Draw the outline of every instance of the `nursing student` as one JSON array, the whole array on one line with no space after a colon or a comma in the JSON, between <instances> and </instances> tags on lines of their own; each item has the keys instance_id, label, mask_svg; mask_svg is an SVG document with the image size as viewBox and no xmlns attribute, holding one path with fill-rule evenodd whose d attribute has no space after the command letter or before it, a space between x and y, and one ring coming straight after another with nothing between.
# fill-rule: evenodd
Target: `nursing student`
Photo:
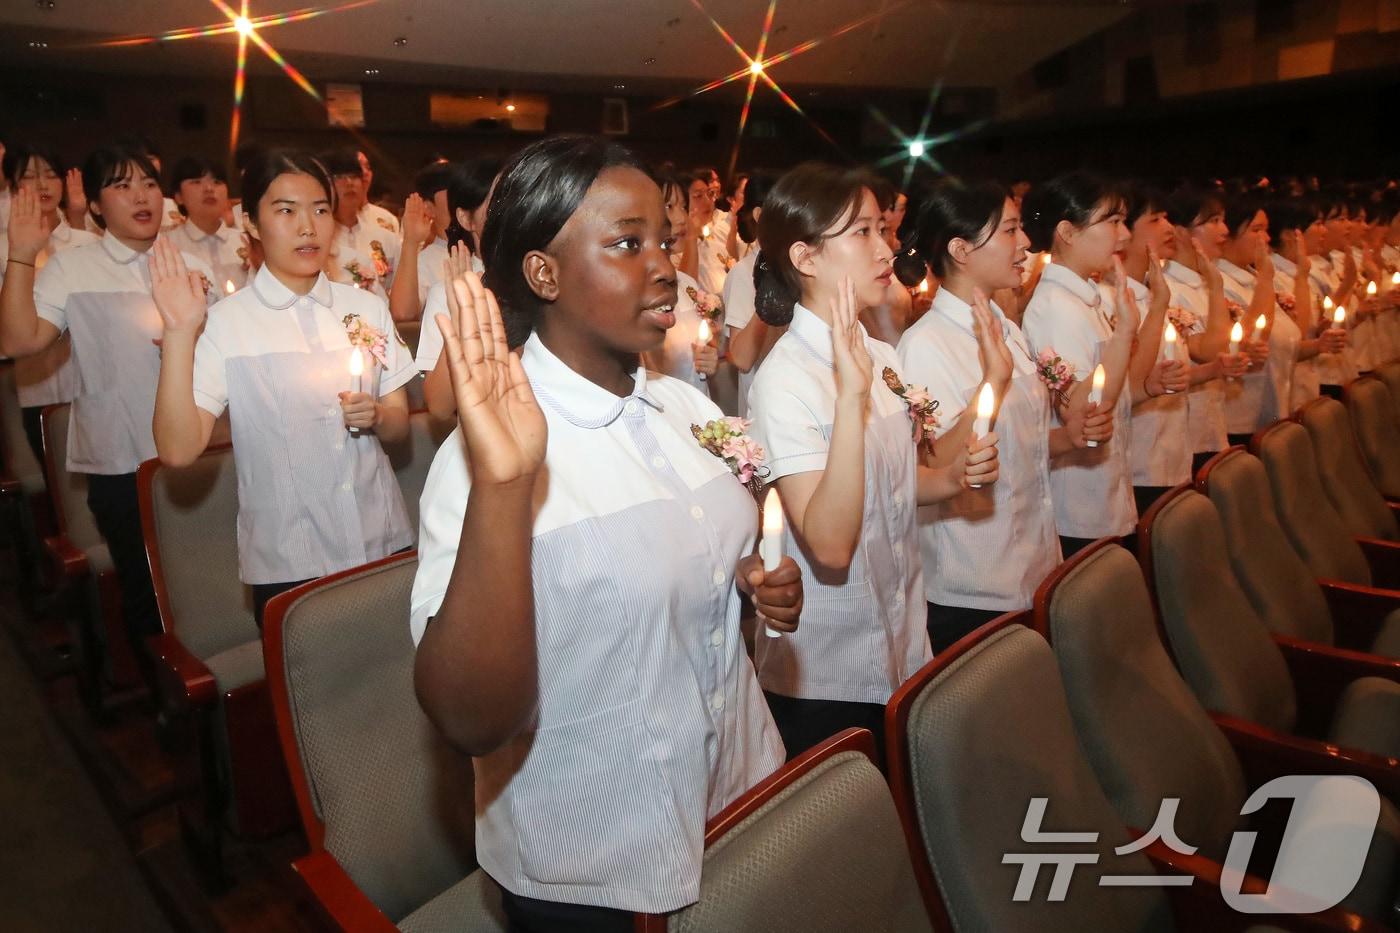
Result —
<instances>
[{"instance_id":1,"label":"nursing student","mask_svg":"<svg viewBox=\"0 0 1400 933\"><path fill-rule=\"evenodd\" d=\"M1275 199L1268 207L1271 235L1272 261L1275 271L1275 297L1284 318L1276 319L1276 326L1297 330L1297 352L1289 386L1275 378L1272 396L1276 403L1275 418L1284 417L1320 396L1320 381L1315 362L1320 352L1337 353L1345 346L1346 332L1332 328L1331 322L1321 318L1318 300L1313 293L1311 270L1312 261L1307 250L1308 228L1323 225L1322 217L1315 205L1298 198Z\"/></svg>"},{"instance_id":2,"label":"nursing student","mask_svg":"<svg viewBox=\"0 0 1400 933\"><path fill-rule=\"evenodd\" d=\"M998 436L999 477L996 483L962 491L945 501L919 510L919 527L928 630L932 651L938 654L982 624L1006 612L1030 607L1037 587L1061 560L1051 494L1050 467L1052 457L1111 439L1113 418L1079 395L1068 409L1065 426L1051 425L1052 397L1023 333L988 296L1001 289L1019 287L1029 245L1016 201L1000 185L942 182L926 197L909 239L911 250L927 260L941 284L929 311L905 332L898 347L901 374L922 385L947 408L934 434L933 455L946 458L968 443L975 426L977 398L983 384L991 382L996 406L992 423Z\"/></svg>"},{"instance_id":3,"label":"nursing student","mask_svg":"<svg viewBox=\"0 0 1400 933\"><path fill-rule=\"evenodd\" d=\"M66 469L88 477L88 504L110 552L119 583L126 630L144 677L154 686L154 669L144 644L161 630L146 557L137 493L136 472L142 462L157 455L149 418L155 405L162 327L152 295L151 249L160 232L162 196L155 168L141 149L104 145L89 156L82 168L84 194L94 222L106 232L98 241L54 253L36 277L37 259L50 238L36 192L21 190L16 194L9 225L9 253L4 284L0 291L0 352L18 358L40 353L70 333L79 386L71 411ZM196 257L185 257L192 276L192 302L212 301L212 271Z\"/></svg>"},{"instance_id":4,"label":"nursing student","mask_svg":"<svg viewBox=\"0 0 1400 933\"><path fill-rule=\"evenodd\" d=\"M745 245L744 255L730 270L725 279L722 294L728 338L726 358L738 372L738 415L746 418L748 410L748 395L758 367L786 328L781 326L771 327L756 315L755 264L758 258L758 220L762 212L762 204L778 177L765 172L754 172L746 181L744 202L733 211L738 240Z\"/></svg>"},{"instance_id":5,"label":"nursing student","mask_svg":"<svg viewBox=\"0 0 1400 933\"><path fill-rule=\"evenodd\" d=\"M449 231L452 219L448 190L453 167L450 162L434 162L420 170L414 179L413 192L405 201L400 259L388 303L394 320L400 322L421 320L429 290L441 281L444 265L450 248Z\"/></svg>"},{"instance_id":6,"label":"nursing student","mask_svg":"<svg viewBox=\"0 0 1400 933\"><path fill-rule=\"evenodd\" d=\"M791 633L802 609L802 580L791 556L769 573L754 552L759 517L755 498L726 463L699 443L690 430L722 417L717 406L683 381L648 374L638 358L659 346L675 318L676 282L661 192L635 156L609 140L562 136L531 143L510 161L498 182L482 238L488 292L469 272L454 284L450 315L440 317L461 426L439 449L424 489L418 571L411 598L411 632L417 644L415 682L419 703L449 743L474 759L477 855L483 870L500 885L510 929L521 931L632 931L632 911L667 912L698 899L706 821L783 763L783 747L759 690L740 630L741 596L748 594L768 627ZM507 348L506 331L527 334L518 357Z\"/></svg>"},{"instance_id":7,"label":"nursing student","mask_svg":"<svg viewBox=\"0 0 1400 933\"><path fill-rule=\"evenodd\" d=\"M217 416L229 410L239 489L238 535L240 578L252 588L255 617L260 625L266 601L299 583L375 560L412 545L414 539L400 490L381 443L404 438L409 427L405 384L415 373L410 355L396 335L384 302L367 291L327 280L322 268L334 234L331 181L315 158L298 152L270 152L257 157L245 171L242 187L250 234L259 241L265 261L247 287L206 310L199 298L197 280L170 244L158 242L152 264L153 293L163 321L163 348L154 418L155 444L162 462L176 467L190 464L207 448ZM350 357L359 352L364 373L357 380L350 376Z\"/></svg>"},{"instance_id":8,"label":"nursing student","mask_svg":"<svg viewBox=\"0 0 1400 933\"><path fill-rule=\"evenodd\" d=\"M1273 334L1277 307L1274 290L1274 271L1268 243L1268 218L1253 195L1239 195L1227 199L1225 206L1226 238L1216 263L1222 274L1224 291L1231 316L1241 324L1243 339L1240 348L1250 359L1250 370L1239 379L1227 382L1225 389L1225 414L1229 442L1233 445L1246 445L1258 427L1277 419L1270 414L1278 407L1269 400L1267 365L1291 369L1297 336L1286 328L1276 341Z\"/></svg>"},{"instance_id":9,"label":"nursing student","mask_svg":"<svg viewBox=\"0 0 1400 933\"><path fill-rule=\"evenodd\" d=\"M34 264L41 269L54 254L63 250L93 242L98 237L82 229L73 229L64 215L65 166L57 152L44 147L21 142L6 151L0 165L12 191L31 190L36 197L43 228L49 232L47 240L35 257ZM37 460L42 463L44 459L40 414L45 406L73 401L78 389L77 372L71 357L71 339L65 334L42 352L15 362L14 371L18 399L27 438ZM4 281L10 249L9 236L0 237L0 284Z\"/></svg>"},{"instance_id":10,"label":"nursing student","mask_svg":"<svg viewBox=\"0 0 1400 933\"><path fill-rule=\"evenodd\" d=\"M1130 233L1124 224L1125 205L1118 191L1096 176L1073 172L1034 187L1024 200L1023 219L1033 249L1052 254L1025 309L1022 328L1033 353L1059 359L1073 368L1073 383L1056 402L1058 419L1065 421L1065 409L1092 391L1092 372L1102 364L1106 377L1099 401L1101 409L1114 412L1113 440L1105 445L1062 453L1051 465L1051 491L1062 552L1067 558L1100 537L1131 535L1138 519L1131 483L1131 409L1135 397L1147 390L1141 375L1133 366L1133 342L1139 327L1139 311L1122 278L1116 284L1120 301L1111 301L1094 281L1113 270L1115 257L1129 243ZM1155 357L1158 343L1150 332L1142 336L1140 358Z\"/></svg>"},{"instance_id":11,"label":"nursing student","mask_svg":"<svg viewBox=\"0 0 1400 933\"><path fill-rule=\"evenodd\" d=\"M369 290L387 303L399 259L401 240L397 224L390 226L380 215L368 212L367 189L360 163L353 150L334 150L321 155L320 160L333 180L335 199L333 207L335 223L334 237L326 261L326 271L330 281Z\"/></svg>"},{"instance_id":12,"label":"nursing student","mask_svg":"<svg viewBox=\"0 0 1400 933\"><path fill-rule=\"evenodd\" d=\"M480 241L492 190L503 165L496 159L479 159L453 165L448 180L447 196L451 220L447 228L448 254L447 263L439 274L444 277L430 288L426 297L416 356L416 367L426 375L423 388L426 406L435 418L453 418L456 404L442 351L441 331L435 324L437 315L448 313L445 281L468 270L479 276L485 271L481 258Z\"/></svg>"},{"instance_id":13,"label":"nursing student","mask_svg":"<svg viewBox=\"0 0 1400 933\"><path fill-rule=\"evenodd\" d=\"M917 514L918 507L950 498L970 486L997 482L996 432L957 447L941 462L924 464L921 453L937 423L958 415L938 408L925 389L906 377L893 347L870 338L858 321L861 309L881 304L893 282L892 254L883 236L881 212L865 175L812 162L784 174L766 198L760 215L757 313L771 325L788 325L760 367L748 397L755 439L768 455L769 482L777 484L786 517L786 548L803 570L806 588L803 627L792 637L756 639L754 663L790 757L848 726L866 727L882 739L884 705L892 693L930 658Z\"/></svg>"},{"instance_id":14,"label":"nursing student","mask_svg":"<svg viewBox=\"0 0 1400 933\"><path fill-rule=\"evenodd\" d=\"M250 264L242 232L226 225L223 219L230 209L227 181L223 169L207 160L187 157L177 162L172 173L174 201L188 220L167 233L176 249L202 258L213 270L215 287L220 298L245 286L249 273Z\"/></svg>"},{"instance_id":15,"label":"nursing student","mask_svg":"<svg viewBox=\"0 0 1400 933\"><path fill-rule=\"evenodd\" d=\"M1249 359L1243 352L1229 353L1229 334L1233 323L1225 299L1222 274L1214 261L1219 258L1227 237L1223 204L1215 194L1185 185L1166 198L1166 214L1174 229L1175 255L1168 259L1163 271L1169 285L1176 318L1184 324L1184 338L1193 366L1188 374L1187 413L1193 476L1207 461L1229 446L1224 406L1226 380L1240 378L1248 371Z\"/></svg>"}]
</instances>

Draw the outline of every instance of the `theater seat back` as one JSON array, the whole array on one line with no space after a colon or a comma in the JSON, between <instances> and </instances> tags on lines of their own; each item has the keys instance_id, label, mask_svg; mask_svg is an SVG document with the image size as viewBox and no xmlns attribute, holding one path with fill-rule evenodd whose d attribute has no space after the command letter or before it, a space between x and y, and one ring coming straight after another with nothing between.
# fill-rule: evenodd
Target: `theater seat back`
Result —
<instances>
[{"instance_id":1,"label":"theater seat back","mask_svg":"<svg viewBox=\"0 0 1400 933\"><path fill-rule=\"evenodd\" d=\"M1231 450L1212 464L1207 475L1206 492L1220 519L1232 569L1249 602L1272 633L1327 644L1334 643L1335 634L1331 613L1313 572L1289 542L1275 512L1267 473L1260 459L1242 450Z\"/></svg>"},{"instance_id":2,"label":"theater seat back","mask_svg":"<svg viewBox=\"0 0 1400 933\"><path fill-rule=\"evenodd\" d=\"M1161 641L1148 589L1136 560L1123 548L1112 545L1092 550L1048 586L1050 590L1037 599L1059 667L1076 731L1103 789L1126 825L1144 830L1153 825L1164 798L1179 798L1176 829L1212 858L1223 858L1246 795L1240 764L1225 739L1173 665Z\"/></svg>"},{"instance_id":3,"label":"theater seat back","mask_svg":"<svg viewBox=\"0 0 1400 933\"><path fill-rule=\"evenodd\" d=\"M1261 434L1257 452L1266 469L1276 512L1290 542L1311 569L1314 576L1369 586L1372 581L1369 566L1363 553L1324 491L1307 430L1295 423L1282 421Z\"/></svg>"},{"instance_id":4,"label":"theater seat back","mask_svg":"<svg viewBox=\"0 0 1400 933\"><path fill-rule=\"evenodd\" d=\"M1157 512L1150 528L1150 567L1161 620L1180 672L1206 709L1225 713L1283 732L1292 732L1296 717L1296 698L1293 684L1280 650L1240 589L1230 565L1219 517L1208 499L1190 490L1165 503Z\"/></svg>"},{"instance_id":5,"label":"theater seat back","mask_svg":"<svg viewBox=\"0 0 1400 933\"><path fill-rule=\"evenodd\" d=\"M1382 494L1393 499L1400 499L1400 416L1396 416L1400 406L1392 392L1382 381L1371 377L1362 377L1348 384L1345 389L1345 403L1363 455Z\"/></svg>"},{"instance_id":6,"label":"theater seat back","mask_svg":"<svg viewBox=\"0 0 1400 933\"><path fill-rule=\"evenodd\" d=\"M1393 541L1400 537L1394 515L1377 487L1364 461L1345 406L1333 398L1323 397L1308 403L1299 414L1299 420L1309 434L1325 493L1351 535L1375 537Z\"/></svg>"}]
</instances>

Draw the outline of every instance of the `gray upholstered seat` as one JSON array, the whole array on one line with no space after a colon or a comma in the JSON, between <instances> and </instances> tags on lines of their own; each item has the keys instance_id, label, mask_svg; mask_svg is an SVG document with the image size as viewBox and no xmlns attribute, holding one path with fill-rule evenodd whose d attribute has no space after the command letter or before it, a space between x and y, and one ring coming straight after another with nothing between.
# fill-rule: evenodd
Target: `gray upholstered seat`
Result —
<instances>
[{"instance_id":1,"label":"gray upholstered seat","mask_svg":"<svg viewBox=\"0 0 1400 933\"><path fill-rule=\"evenodd\" d=\"M1182 674L1207 709L1223 712L1287 734L1295 731L1297 711L1294 685L1280 650L1240 589L1230 565L1220 518L1208 499L1190 490L1168 501L1157 512L1151 531L1152 574L1164 628ZM1339 703L1329 735L1366 739L1367 745L1351 746L1380 755L1400 756L1400 721L1380 730L1364 728L1351 718L1377 706L1374 695L1400 694L1400 683L1370 677L1357 679L1350 687L1370 698L1364 703Z\"/></svg>"},{"instance_id":2,"label":"gray upholstered seat","mask_svg":"<svg viewBox=\"0 0 1400 933\"><path fill-rule=\"evenodd\" d=\"M1377 487L1387 498L1400 499L1400 416L1396 416L1400 407L1386 383L1372 377L1363 377L1348 384L1345 391L1346 406L1363 455L1375 478Z\"/></svg>"},{"instance_id":3,"label":"gray upholstered seat","mask_svg":"<svg viewBox=\"0 0 1400 933\"><path fill-rule=\"evenodd\" d=\"M1400 414L1400 361L1393 361L1379 367L1374 371L1373 375L1385 383L1390 393L1392 404L1395 410Z\"/></svg>"},{"instance_id":4,"label":"gray upholstered seat","mask_svg":"<svg viewBox=\"0 0 1400 933\"><path fill-rule=\"evenodd\" d=\"M438 447L457 425L456 419L442 420L434 419L425 410L410 414L409 435L401 441L383 444L397 479L406 505L411 527L417 532L419 516L419 502L427 476Z\"/></svg>"},{"instance_id":5,"label":"gray upholstered seat","mask_svg":"<svg viewBox=\"0 0 1400 933\"><path fill-rule=\"evenodd\" d=\"M1059 933L1071 930L1156 931L1173 930L1171 908L1159 888L1104 888L1097 883L1101 875L1151 875L1153 866L1140 852L1120 857L1112 850L1129 842L1123 822L1099 786L1077 740L1055 658L1043 637L1021 626L1011 625L993 632L922 686L911 700L906 735L889 737L906 745L919 831L947 912L958 932L1015 930L1019 933ZM1020 866L1003 863L1003 854L1052 849L1058 853L1099 853L1098 864L1077 866L1064 901L1048 902L1042 892L1028 902L1012 902ZM1029 802L1037 798L1049 798L1041 830L1098 833L1097 842L1037 846L1021 841Z\"/></svg>"},{"instance_id":6,"label":"gray upholstered seat","mask_svg":"<svg viewBox=\"0 0 1400 933\"><path fill-rule=\"evenodd\" d=\"M762 930L766 933L843 933L850 930L897 933L932 930L913 872L907 844L885 779L864 753L846 750L819 763L706 848L698 902L669 916L667 929L673 933L727 933L742 930Z\"/></svg>"},{"instance_id":7,"label":"gray upholstered seat","mask_svg":"<svg viewBox=\"0 0 1400 933\"><path fill-rule=\"evenodd\" d=\"M1317 577L1368 586L1373 582L1370 567L1362 550L1323 490L1308 432L1300 424L1285 422L1275 426L1263 434L1258 454L1266 469L1276 512L1289 541Z\"/></svg>"},{"instance_id":8,"label":"gray upholstered seat","mask_svg":"<svg viewBox=\"0 0 1400 933\"><path fill-rule=\"evenodd\" d=\"M497 890L476 868L474 857L474 798L471 760L446 746L418 705L413 686L414 648L407 623L416 558L408 556L329 579L293 601L268 637L269 676L283 681L287 703L276 705L281 727L294 733L299 760L287 763L305 779L294 782L306 818L308 806L314 823L305 827L315 850L318 838L355 884L387 917L407 930L504 931Z\"/></svg>"},{"instance_id":9,"label":"gray upholstered seat","mask_svg":"<svg viewBox=\"0 0 1400 933\"><path fill-rule=\"evenodd\" d=\"M1222 861L1247 793L1239 762L1228 743L1174 667L1161 642L1148 588L1136 561L1121 547L1113 545L1092 551L1055 584L1044 607L1044 617L1077 732L1100 783L1125 823L1142 831L1152 826L1165 797L1181 800L1175 827L1208 857Z\"/></svg>"},{"instance_id":10,"label":"gray upholstered seat","mask_svg":"<svg viewBox=\"0 0 1400 933\"><path fill-rule=\"evenodd\" d=\"M1275 512L1267 472L1259 459L1243 451L1232 451L1214 463L1208 475L1207 495L1215 506L1224 532L1231 568L1248 599L1271 633L1327 644L1335 643L1335 620L1313 572L1290 544ZM1400 609L1389 614L1370 647L1371 652L1392 658L1400 658Z\"/></svg>"},{"instance_id":11,"label":"gray upholstered seat","mask_svg":"<svg viewBox=\"0 0 1400 933\"><path fill-rule=\"evenodd\" d=\"M1393 541L1400 539L1400 532L1394 514L1377 487L1367 466L1364 462L1346 408L1334 399L1322 397L1303 407L1298 418L1310 436L1323 489L1352 535L1373 537Z\"/></svg>"}]
</instances>

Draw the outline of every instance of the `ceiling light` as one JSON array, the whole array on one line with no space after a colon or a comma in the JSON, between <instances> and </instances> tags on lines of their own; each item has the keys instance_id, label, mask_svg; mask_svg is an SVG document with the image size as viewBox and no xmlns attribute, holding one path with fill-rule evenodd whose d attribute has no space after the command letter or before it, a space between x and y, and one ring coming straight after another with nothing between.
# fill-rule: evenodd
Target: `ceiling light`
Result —
<instances>
[{"instance_id":1,"label":"ceiling light","mask_svg":"<svg viewBox=\"0 0 1400 933\"><path fill-rule=\"evenodd\" d=\"M922 157L926 151L925 143L919 140L910 142L908 146L909 155L914 158Z\"/></svg>"},{"instance_id":2,"label":"ceiling light","mask_svg":"<svg viewBox=\"0 0 1400 933\"><path fill-rule=\"evenodd\" d=\"M408 39L404 36L394 38L393 43L395 47L405 47L408 43Z\"/></svg>"},{"instance_id":3,"label":"ceiling light","mask_svg":"<svg viewBox=\"0 0 1400 933\"><path fill-rule=\"evenodd\" d=\"M380 69L374 68L366 69L363 72L367 75L374 76L380 74Z\"/></svg>"},{"instance_id":4,"label":"ceiling light","mask_svg":"<svg viewBox=\"0 0 1400 933\"><path fill-rule=\"evenodd\" d=\"M513 112L516 110L516 106L512 103L505 105L506 112Z\"/></svg>"},{"instance_id":5,"label":"ceiling light","mask_svg":"<svg viewBox=\"0 0 1400 933\"><path fill-rule=\"evenodd\" d=\"M755 60L751 62L749 69L750 73L754 75L760 75L764 72L764 67L761 61Z\"/></svg>"},{"instance_id":6,"label":"ceiling light","mask_svg":"<svg viewBox=\"0 0 1400 933\"><path fill-rule=\"evenodd\" d=\"M626 84L614 84L612 89L618 90L622 90L626 89Z\"/></svg>"},{"instance_id":7,"label":"ceiling light","mask_svg":"<svg viewBox=\"0 0 1400 933\"><path fill-rule=\"evenodd\" d=\"M237 32L245 37L251 34L255 30L252 23L246 16L239 16L234 19L233 24Z\"/></svg>"},{"instance_id":8,"label":"ceiling light","mask_svg":"<svg viewBox=\"0 0 1400 933\"><path fill-rule=\"evenodd\" d=\"M28 43L28 47L34 49L48 49L48 43L41 41L32 41Z\"/></svg>"},{"instance_id":9,"label":"ceiling light","mask_svg":"<svg viewBox=\"0 0 1400 933\"><path fill-rule=\"evenodd\" d=\"M649 57L643 60L643 65L653 65L656 61L656 57Z\"/></svg>"}]
</instances>

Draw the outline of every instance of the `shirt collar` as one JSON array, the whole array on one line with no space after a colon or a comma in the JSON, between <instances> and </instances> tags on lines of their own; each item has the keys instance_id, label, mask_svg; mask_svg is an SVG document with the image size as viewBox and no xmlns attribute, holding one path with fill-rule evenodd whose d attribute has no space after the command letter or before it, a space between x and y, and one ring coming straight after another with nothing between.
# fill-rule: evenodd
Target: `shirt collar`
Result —
<instances>
[{"instance_id":1,"label":"shirt collar","mask_svg":"<svg viewBox=\"0 0 1400 933\"><path fill-rule=\"evenodd\" d=\"M64 217L60 216L59 221L55 228L50 235L51 240L58 243L67 243L72 239L73 229Z\"/></svg>"},{"instance_id":2,"label":"shirt collar","mask_svg":"<svg viewBox=\"0 0 1400 933\"><path fill-rule=\"evenodd\" d=\"M1197 288L1202 285L1201 275L1194 270L1174 260L1169 260L1164 269L1164 273L1190 287Z\"/></svg>"},{"instance_id":3,"label":"shirt collar","mask_svg":"<svg viewBox=\"0 0 1400 933\"><path fill-rule=\"evenodd\" d=\"M1291 278L1296 275L1297 269L1296 264L1279 253L1276 252L1272 254L1272 260L1276 271L1281 273L1286 277Z\"/></svg>"},{"instance_id":4,"label":"shirt collar","mask_svg":"<svg viewBox=\"0 0 1400 933\"><path fill-rule=\"evenodd\" d=\"M1050 281L1069 291L1076 297L1091 307L1097 308L1101 300L1101 295L1096 284L1081 277L1065 266L1052 260L1045 268L1041 279Z\"/></svg>"},{"instance_id":5,"label":"shirt collar","mask_svg":"<svg viewBox=\"0 0 1400 933\"><path fill-rule=\"evenodd\" d=\"M193 243L201 243L209 239L216 239L223 242L233 230L221 221L217 229L212 233L206 234L191 222L187 221L182 226L186 234Z\"/></svg>"},{"instance_id":6,"label":"shirt collar","mask_svg":"<svg viewBox=\"0 0 1400 933\"><path fill-rule=\"evenodd\" d=\"M1141 304L1143 302L1147 300L1150 294L1150 290L1147 285L1130 276L1126 276L1127 284L1128 289L1132 292L1134 299Z\"/></svg>"},{"instance_id":7,"label":"shirt collar","mask_svg":"<svg viewBox=\"0 0 1400 933\"><path fill-rule=\"evenodd\" d=\"M259 300L267 307L274 310L284 310L294 305L299 297L283 284L270 270L265 263L254 277L252 288ZM333 304L333 294L325 274L321 272L307 295L312 299L329 310Z\"/></svg>"},{"instance_id":8,"label":"shirt collar","mask_svg":"<svg viewBox=\"0 0 1400 933\"><path fill-rule=\"evenodd\" d=\"M799 302L795 306L792 320L789 325L789 330L808 354L825 367L834 368L831 352L832 342L832 328L814 313ZM862 325L857 323L864 340L868 340L868 334Z\"/></svg>"},{"instance_id":9,"label":"shirt collar","mask_svg":"<svg viewBox=\"0 0 1400 933\"><path fill-rule=\"evenodd\" d=\"M941 287L935 294L931 307L949 321L969 333L973 333L974 318L971 306L960 298L952 293L945 287ZM1010 337L1010 325L1004 314L995 302L989 302L989 306L1002 327L1004 337Z\"/></svg>"},{"instance_id":10,"label":"shirt collar","mask_svg":"<svg viewBox=\"0 0 1400 933\"><path fill-rule=\"evenodd\" d=\"M101 237L101 242L105 251L112 260L123 265L128 265L143 257L149 257L149 251L138 252L127 246L108 232L106 236Z\"/></svg>"},{"instance_id":11,"label":"shirt collar","mask_svg":"<svg viewBox=\"0 0 1400 933\"><path fill-rule=\"evenodd\" d=\"M572 369L549 350L539 338L537 333L532 333L522 348L521 362L536 395L542 403L575 426L586 429L603 428L613 423L622 414L641 416L644 412L641 402L663 412L665 408L648 393L646 368L639 365L635 373L633 390L627 397L619 397L587 379Z\"/></svg>"},{"instance_id":12,"label":"shirt collar","mask_svg":"<svg viewBox=\"0 0 1400 933\"><path fill-rule=\"evenodd\" d=\"M1251 286L1257 278L1254 273L1238 266L1226 259L1222 258L1217 260L1217 264L1223 274L1242 286Z\"/></svg>"}]
</instances>

